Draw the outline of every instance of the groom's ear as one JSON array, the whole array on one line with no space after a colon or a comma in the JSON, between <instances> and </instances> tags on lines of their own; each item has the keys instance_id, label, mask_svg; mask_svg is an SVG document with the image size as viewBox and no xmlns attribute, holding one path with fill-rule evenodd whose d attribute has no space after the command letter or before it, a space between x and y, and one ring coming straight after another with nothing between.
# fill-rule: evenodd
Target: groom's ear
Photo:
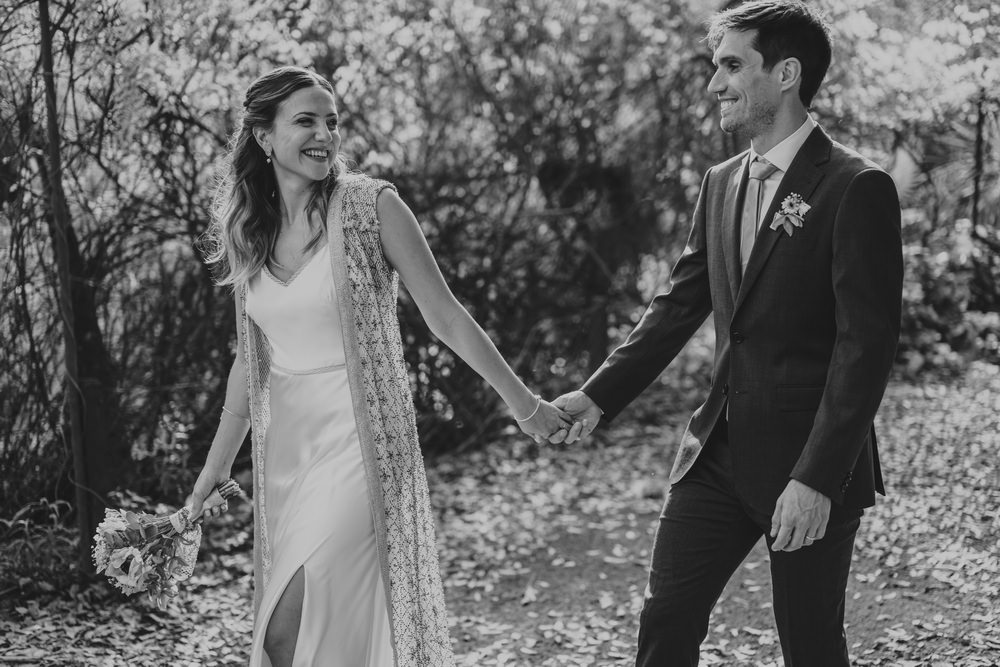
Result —
<instances>
[{"instance_id":1,"label":"groom's ear","mask_svg":"<svg viewBox=\"0 0 1000 667\"><path fill-rule=\"evenodd\" d=\"M796 57L791 57L785 59L781 65L780 74L780 82L782 91L792 90L801 84L802 68L801 62Z\"/></svg>"}]
</instances>

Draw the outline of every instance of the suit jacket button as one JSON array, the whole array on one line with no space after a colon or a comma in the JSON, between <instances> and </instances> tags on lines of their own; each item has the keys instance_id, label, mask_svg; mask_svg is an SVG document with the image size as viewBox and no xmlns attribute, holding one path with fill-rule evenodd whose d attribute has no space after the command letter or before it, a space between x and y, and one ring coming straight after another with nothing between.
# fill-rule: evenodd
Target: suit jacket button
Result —
<instances>
[{"instance_id":1,"label":"suit jacket button","mask_svg":"<svg viewBox=\"0 0 1000 667\"><path fill-rule=\"evenodd\" d=\"M734 344L740 344L745 341L745 337L742 333L738 331L733 331L731 337Z\"/></svg>"}]
</instances>

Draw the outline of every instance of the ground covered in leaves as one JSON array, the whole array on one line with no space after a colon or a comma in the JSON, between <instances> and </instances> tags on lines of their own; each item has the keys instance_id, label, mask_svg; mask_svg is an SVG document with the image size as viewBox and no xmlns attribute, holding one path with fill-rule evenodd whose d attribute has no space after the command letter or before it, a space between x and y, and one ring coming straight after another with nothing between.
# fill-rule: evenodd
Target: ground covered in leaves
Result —
<instances>
[{"instance_id":1,"label":"ground covered in leaves","mask_svg":"<svg viewBox=\"0 0 1000 667\"><path fill-rule=\"evenodd\" d=\"M647 562L666 475L685 414L661 414L655 390L646 393L632 413L582 447L540 448L517 437L505 438L479 452L437 458L429 471L434 506L440 512L439 539L455 649L460 666L630 665ZM855 665L886 666L971 667L1000 664L1000 416L1000 374L995 366L976 365L958 382L893 382L879 417L880 447L890 493L862 520L848 594L848 639ZM251 624L248 510L236 508L208 533L205 556L183 597L162 612L143 600L126 600L101 582L66 589L33 580L0 575L0 665L245 665ZM701 657L704 665L780 665L781 657L771 615L767 551L759 544L734 576L715 611ZM12 545L0 552L0 566L10 565Z\"/></svg>"}]
</instances>

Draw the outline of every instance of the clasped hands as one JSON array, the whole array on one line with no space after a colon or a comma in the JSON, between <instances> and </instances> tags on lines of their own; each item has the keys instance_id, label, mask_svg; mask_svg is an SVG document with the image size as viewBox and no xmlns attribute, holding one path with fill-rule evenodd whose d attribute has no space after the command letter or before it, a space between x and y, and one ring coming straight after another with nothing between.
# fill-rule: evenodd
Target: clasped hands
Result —
<instances>
[{"instance_id":1,"label":"clasped hands","mask_svg":"<svg viewBox=\"0 0 1000 667\"><path fill-rule=\"evenodd\" d=\"M551 402L540 399L538 408L529 419L518 420L518 424L522 431L538 442L545 440L554 444L564 443L570 444L589 435L598 424L602 411L583 391L574 391L560 396Z\"/></svg>"}]
</instances>

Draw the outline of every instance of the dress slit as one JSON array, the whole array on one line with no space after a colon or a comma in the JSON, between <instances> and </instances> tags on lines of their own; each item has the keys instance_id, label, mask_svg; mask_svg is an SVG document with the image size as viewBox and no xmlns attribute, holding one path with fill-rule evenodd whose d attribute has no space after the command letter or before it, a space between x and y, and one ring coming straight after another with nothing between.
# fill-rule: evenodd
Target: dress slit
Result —
<instances>
[{"instance_id":1,"label":"dress slit","mask_svg":"<svg viewBox=\"0 0 1000 667\"><path fill-rule=\"evenodd\" d=\"M254 650L259 651L265 656L264 641L275 611L283 596L284 596L296 575L301 571L303 579L303 598L300 604L299 615L299 622L296 632L295 652L293 654L293 665L295 664L299 646L302 624L302 618L305 614L306 604L306 597L308 593L308 579L307 570L304 564L296 568L292 572L269 600L265 601L266 608L262 607L260 625L262 630L255 638L255 645L259 639L260 647L255 646ZM266 667L271 667L269 657L263 657L262 662Z\"/></svg>"}]
</instances>

